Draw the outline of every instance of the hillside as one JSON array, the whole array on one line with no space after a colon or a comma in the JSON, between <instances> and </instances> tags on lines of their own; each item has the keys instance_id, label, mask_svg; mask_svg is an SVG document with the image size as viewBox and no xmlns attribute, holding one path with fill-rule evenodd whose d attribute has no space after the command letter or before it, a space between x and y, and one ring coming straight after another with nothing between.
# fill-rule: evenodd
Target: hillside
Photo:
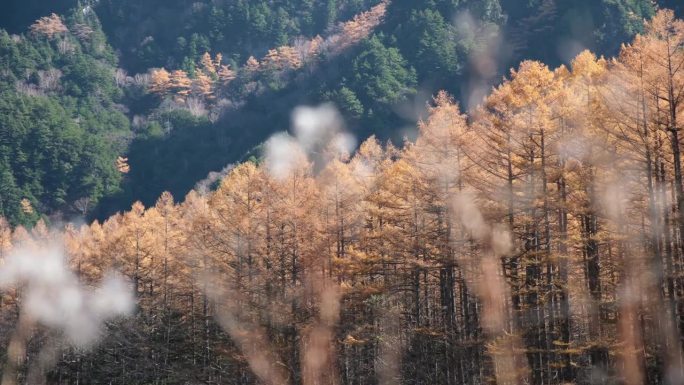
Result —
<instances>
[{"instance_id":1,"label":"hillside","mask_svg":"<svg viewBox=\"0 0 684 385\"><path fill-rule=\"evenodd\" d=\"M0 198L0 213L14 225L35 223L43 214L88 213L103 196L108 196L120 190L121 177L115 166L116 157L125 153L132 134L122 91L116 81L117 57L107 44L107 39L100 29L96 15L73 12L63 19L56 15L46 17L31 26L31 31L21 35L10 35L0 29L0 61L3 69L0 75Z\"/></svg>"},{"instance_id":2,"label":"hillside","mask_svg":"<svg viewBox=\"0 0 684 385\"><path fill-rule=\"evenodd\" d=\"M73 4L71 10L53 7L50 2L32 1L26 3L10 0L13 18L0 20L0 27L25 34L37 13L88 14L107 51L117 53L107 64L118 78L101 110L118 117L123 113L128 121L104 131L93 127L94 137L110 148L97 163L106 168L104 180L94 179L88 192L70 191L34 176L22 177L18 168L35 169L35 175L54 173L37 155L29 155L34 166L6 165L5 178L14 190L2 203L2 212L14 223L31 223L41 214L69 217L85 214L102 218L139 200L150 205L163 190L182 196L209 173L257 153L252 151L274 131L289 127L289 112L297 105L333 101L340 109L352 133L360 139L372 134L400 143L423 112L426 100L439 89L447 89L467 106L475 104L512 64L523 58L539 59L554 65L567 61L584 47L602 54L614 54L621 43L640 30L642 19L653 14L651 1L528 1L523 8L517 1L393 1L388 5L379 24L362 33L353 43L328 52L314 61L291 69L273 68L248 75L244 65L250 57L266 60L269 50L284 46L300 49L318 35L325 39L338 35L344 23L377 5L377 1L347 0L315 1L227 1L213 2L105 0ZM185 72L190 83L196 80L205 53L222 56L222 62L238 76L229 86L212 84L211 98L197 97L194 90L188 101L153 94L147 86L154 67ZM131 172L125 175L114 173L116 156L127 157ZM16 202L28 198L37 215L23 215ZM72 174L60 177L70 185L77 185L87 177ZM47 66L62 71L63 62L52 62L36 70L46 71ZM59 113L78 121L78 111ZM86 199L87 207L74 208L78 199ZM218 73L209 75L215 82Z\"/></svg>"}]
</instances>

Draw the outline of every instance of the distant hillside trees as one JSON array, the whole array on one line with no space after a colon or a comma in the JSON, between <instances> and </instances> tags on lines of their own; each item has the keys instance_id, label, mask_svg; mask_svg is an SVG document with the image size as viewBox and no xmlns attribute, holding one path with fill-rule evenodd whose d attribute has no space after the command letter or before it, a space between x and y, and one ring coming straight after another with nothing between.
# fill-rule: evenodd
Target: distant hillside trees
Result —
<instances>
[{"instance_id":1,"label":"distant hillside trees","mask_svg":"<svg viewBox=\"0 0 684 385\"><path fill-rule=\"evenodd\" d=\"M4 69L0 79L0 181L0 213L13 225L34 223L41 215L61 213L66 216L85 213L74 206L77 201L87 199L91 208L100 198L118 190L122 175L116 169L116 157L125 150L130 133L128 120L120 104L122 92L115 82L114 73L116 61L104 38L98 22L94 15L77 12L64 19L55 14L42 18L30 27L31 33L26 35L12 35L0 30L0 61Z\"/></svg>"}]
</instances>

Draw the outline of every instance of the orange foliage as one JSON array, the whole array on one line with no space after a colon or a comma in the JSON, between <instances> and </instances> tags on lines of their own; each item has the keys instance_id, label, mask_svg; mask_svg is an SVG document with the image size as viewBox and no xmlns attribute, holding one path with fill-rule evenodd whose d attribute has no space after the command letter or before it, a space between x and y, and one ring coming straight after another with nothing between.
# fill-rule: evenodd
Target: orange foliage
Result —
<instances>
[{"instance_id":1,"label":"orange foliage","mask_svg":"<svg viewBox=\"0 0 684 385\"><path fill-rule=\"evenodd\" d=\"M43 17L38 20L30 26L31 33L45 35L50 38L52 38L56 35L62 34L68 32L67 28L64 24L60 16L54 13L49 16Z\"/></svg>"}]
</instances>

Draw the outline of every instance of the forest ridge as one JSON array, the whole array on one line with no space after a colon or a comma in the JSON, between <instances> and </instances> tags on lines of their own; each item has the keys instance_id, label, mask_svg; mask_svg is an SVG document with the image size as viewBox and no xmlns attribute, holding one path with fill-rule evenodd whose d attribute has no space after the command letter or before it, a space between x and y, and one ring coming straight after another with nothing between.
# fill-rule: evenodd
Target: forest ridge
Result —
<instances>
[{"instance_id":1,"label":"forest ridge","mask_svg":"<svg viewBox=\"0 0 684 385\"><path fill-rule=\"evenodd\" d=\"M0 80L0 213L14 225L33 225L41 218L53 224L78 218L103 219L139 200L150 206L164 190L183 197L200 180L259 153L258 147L274 132L286 129L295 106L335 102L352 134L362 139L370 135L399 142L412 132L427 100L442 88L473 108L510 67L523 58L539 59L553 66L568 61L584 47L608 56L617 53L619 46L643 29L643 20L652 17L658 5L649 0L594 1L558 0L439 0L423 2L400 0L389 2L365 0L209 1L65 0L58 3L42 0L7 0L7 11L0 16L0 62L3 69ZM660 6L679 6L663 1Z\"/></svg>"}]
</instances>

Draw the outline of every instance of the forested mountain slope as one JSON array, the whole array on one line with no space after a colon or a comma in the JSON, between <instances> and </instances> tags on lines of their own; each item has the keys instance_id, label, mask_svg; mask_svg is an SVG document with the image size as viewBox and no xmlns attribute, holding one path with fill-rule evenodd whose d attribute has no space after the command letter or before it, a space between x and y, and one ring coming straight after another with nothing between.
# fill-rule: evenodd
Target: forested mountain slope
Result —
<instances>
[{"instance_id":1,"label":"forested mountain slope","mask_svg":"<svg viewBox=\"0 0 684 385\"><path fill-rule=\"evenodd\" d=\"M20 35L10 35L0 29L0 61L2 68L0 75L0 213L13 224L29 224L35 222L42 213L54 213L58 211L86 213L95 206L98 200L119 190L121 178L115 164L117 157L126 151L130 133L126 107L122 104L123 94L115 79L117 59L100 28L97 17L91 13L74 12L63 18L53 14L32 25L31 31Z\"/></svg>"},{"instance_id":2,"label":"forested mountain slope","mask_svg":"<svg viewBox=\"0 0 684 385\"><path fill-rule=\"evenodd\" d=\"M377 4L378 0L313 1L309 0L249 1L200 1L192 2L177 0L127 1L101 0L96 8L113 46L121 51L122 64L128 71L143 72L152 67L182 68L188 71L204 52L223 53L226 60L242 63L250 56L263 56L269 49L290 43L300 36L311 37L321 34L339 22L347 20Z\"/></svg>"},{"instance_id":3,"label":"forested mountain slope","mask_svg":"<svg viewBox=\"0 0 684 385\"><path fill-rule=\"evenodd\" d=\"M164 189L182 195L198 180L228 164L244 158L249 148L258 145L275 129L287 128L290 110L297 105L333 101L342 112L353 133L360 138L373 134L400 142L405 135L413 136L411 128L430 94L443 87L465 102L476 103L509 65L523 57L549 59L552 64L560 63L588 46L602 53L614 53L621 43L641 28L642 20L654 12L649 1L633 3L593 2L531 2L523 9L517 4L479 1L437 1L433 2L393 1L387 7L384 20L366 42L350 47L340 55L324 58L319 65L289 77L264 73L254 78L264 93L246 94L243 85L254 88L254 83L238 83L220 96L241 107L223 112L223 118L213 123L196 117L175 121L178 115L166 116L165 124L175 127L171 134L134 143L130 157L132 168L126 194L116 199L111 207L115 209L139 199L149 203ZM305 41L320 33L324 38L334 31L330 15L346 20L361 8L360 2L332 1L303 3L295 12L284 2L266 10L258 1L185 6L180 13L188 25L201 24L181 32L175 45L163 37L166 30L157 25L154 11L141 12L145 32L132 39L137 45L125 44L120 50L133 47L136 57L142 55L149 65L194 72L205 51L223 54L223 62L238 72L250 56L261 59L273 48L303 41L292 38L303 34ZM260 31L259 21L276 10L283 15L288 14L293 25L284 33L279 22L271 23L268 30L248 34L243 31ZM212 23L196 22L231 13L221 24L222 35L211 29ZM526 25L538 32L530 35L520 33ZM105 9L119 8L118 2L104 2ZM258 37L264 34L273 36L266 45ZM125 21L121 21L110 30L126 29ZM153 187L138 181L154 179ZM158 53L157 44L165 44L166 49ZM224 41L217 41L217 36L232 36ZM577 19L586 22L578 30ZM161 7L173 7L173 1ZM111 212L105 204L103 213ZM545 41L534 41L541 35ZM184 124L194 121L187 129Z\"/></svg>"},{"instance_id":4,"label":"forested mountain slope","mask_svg":"<svg viewBox=\"0 0 684 385\"><path fill-rule=\"evenodd\" d=\"M467 105L475 105L507 68L523 57L542 59L554 65L567 60L584 47L600 53L615 53L619 44L641 29L643 18L653 15L654 7L649 0L593 1L544 1L455 0L423 1L397 0L388 3L377 23L344 24L381 3L363 0L221 1L161 1L105 0L60 3L58 10L52 2L8 0L17 17L0 18L0 25L15 33L28 31L30 15L62 12L66 15L87 15L110 58L106 63L90 52L84 52L117 77L101 101L100 112L127 119L114 129L89 128L106 149L99 162L107 181L94 180L88 192L69 191L38 178L18 176L20 166L38 174L49 174L46 163L32 158L33 166L6 165L5 179L14 179L12 202L4 202L2 212L16 223L31 223L41 214L63 213L67 217L84 213L101 217L127 207L137 199L149 204L165 189L181 196L207 174L250 155L274 130L287 128L290 110L297 105L333 101L342 112L353 134L360 138L373 134L398 142L414 135L412 128L430 95L439 89L447 89ZM177 70L174 86L156 93L149 83L155 68L163 68L170 74ZM116 155L127 156L131 171L123 176L114 172ZM15 203L25 198L32 202L36 215L23 215ZM93 103L86 94L76 95L61 88L52 94L67 94L81 104ZM302 49L324 43L313 60L305 59ZM202 65L206 52L217 65L214 73ZM86 177L64 174L68 184L78 186ZM36 70L45 71L48 65L63 72L59 60ZM68 111L62 114L79 121L81 112ZM253 72L248 65L251 57L262 67ZM331 49L342 38L354 43ZM107 117L94 125L103 126L115 122ZM298 62L287 64L287 55L295 54ZM34 113L27 114L31 122L40 120ZM54 48L63 38L51 40ZM283 54L278 47L291 49ZM36 37L26 33L29 42Z\"/></svg>"},{"instance_id":5,"label":"forested mountain slope","mask_svg":"<svg viewBox=\"0 0 684 385\"><path fill-rule=\"evenodd\" d=\"M684 66L670 63L684 63L684 23L670 11L659 11L640 34L609 59L582 50L567 66L550 67L538 61L523 60L467 114L447 92L438 92L431 100L414 140L395 146L370 137L354 150L339 114L329 106L296 108L292 116L292 134L275 133L264 143L262 157L237 164L211 191L197 187L178 202L166 191L149 207L137 202L127 211L87 225L49 229L42 220L31 230L0 221L0 342L4 384L28 383L297 385L344 384L478 385L679 384L684 376L684 258L684 175L681 168L684 97ZM163 70L157 70L149 83L173 99L184 96L180 72L166 82ZM129 290L114 277L114 269L130 280ZM137 306L133 312L127 305L130 292ZM198 68L210 72L211 65L208 60Z\"/></svg>"}]
</instances>

